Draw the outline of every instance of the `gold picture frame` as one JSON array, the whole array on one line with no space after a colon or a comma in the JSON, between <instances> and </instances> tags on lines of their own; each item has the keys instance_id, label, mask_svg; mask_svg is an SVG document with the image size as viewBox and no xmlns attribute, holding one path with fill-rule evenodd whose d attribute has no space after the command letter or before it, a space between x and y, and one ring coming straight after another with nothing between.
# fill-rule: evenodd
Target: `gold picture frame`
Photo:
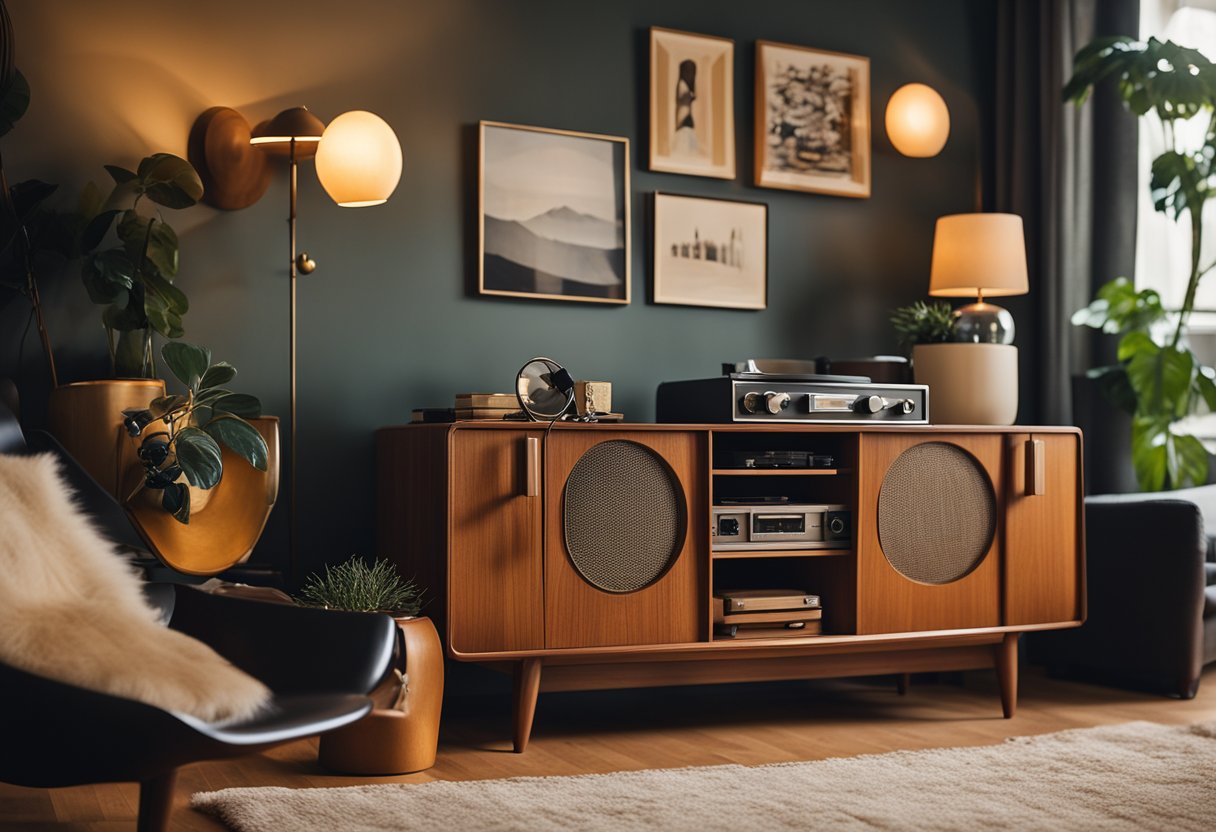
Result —
<instances>
[{"instance_id":1,"label":"gold picture frame","mask_svg":"<svg viewBox=\"0 0 1216 832\"><path fill-rule=\"evenodd\" d=\"M479 122L478 292L484 295L625 305L631 301L631 208L629 139L622 137L488 121Z\"/></svg>"},{"instance_id":2,"label":"gold picture frame","mask_svg":"<svg viewBox=\"0 0 1216 832\"><path fill-rule=\"evenodd\" d=\"M734 40L658 27L650 27L649 137L649 169L654 171L728 179L736 179L734 104Z\"/></svg>"},{"instance_id":3,"label":"gold picture frame","mask_svg":"<svg viewBox=\"0 0 1216 832\"><path fill-rule=\"evenodd\" d=\"M862 198L871 196L870 84L869 59L865 57L768 41L756 42L755 141L755 186Z\"/></svg>"}]
</instances>

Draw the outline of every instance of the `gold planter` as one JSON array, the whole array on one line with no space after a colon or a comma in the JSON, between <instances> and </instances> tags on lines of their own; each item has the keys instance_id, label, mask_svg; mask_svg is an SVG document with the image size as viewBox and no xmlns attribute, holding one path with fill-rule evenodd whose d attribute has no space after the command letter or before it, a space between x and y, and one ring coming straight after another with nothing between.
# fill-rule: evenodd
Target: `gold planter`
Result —
<instances>
[{"instance_id":1,"label":"gold planter","mask_svg":"<svg viewBox=\"0 0 1216 832\"><path fill-rule=\"evenodd\" d=\"M164 563L177 571L194 575L214 575L248 559L261 535L277 497L279 482L279 421L277 417L264 416L248 420L265 439L268 450L267 472L260 471L226 447L222 447L223 477L218 485L206 492L205 510L192 511L189 524L182 524L160 506L159 499L148 500L140 486L144 471L137 465L126 469L122 482L124 499L133 494L126 504L128 516L152 552ZM196 489L192 489L192 505Z\"/></svg>"},{"instance_id":2,"label":"gold planter","mask_svg":"<svg viewBox=\"0 0 1216 832\"><path fill-rule=\"evenodd\" d=\"M429 617L397 618L404 642L404 672L408 681L405 699L400 709L378 707L359 721L321 736L319 758L322 765L334 771L351 775L384 776L420 771L434 766L436 756L444 683L443 650L437 633Z\"/></svg>"},{"instance_id":3,"label":"gold planter","mask_svg":"<svg viewBox=\"0 0 1216 832\"><path fill-rule=\"evenodd\" d=\"M165 383L158 379L122 379L71 383L52 389L48 403L49 431L91 476L116 498L123 499L120 487L124 471L139 464L135 452L123 426L122 410L146 407L155 398L165 395Z\"/></svg>"}]
</instances>

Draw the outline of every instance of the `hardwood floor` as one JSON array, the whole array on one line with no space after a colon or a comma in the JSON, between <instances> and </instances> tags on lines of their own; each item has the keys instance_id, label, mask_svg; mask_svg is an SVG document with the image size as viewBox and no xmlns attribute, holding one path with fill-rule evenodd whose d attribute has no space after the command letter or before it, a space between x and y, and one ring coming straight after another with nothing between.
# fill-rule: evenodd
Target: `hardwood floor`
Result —
<instances>
[{"instance_id":1,"label":"hardwood floor","mask_svg":"<svg viewBox=\"0 0 1216 832\"><path fill-rule=\"evenodd\" d=\"M192 792L240 786L326 787L376 783L477 779L529 775L558 775L648 768L733 763L749 765L932 747L992 744L1013 736L1137 720L1179 724L1216 719L1216 665L1206 673L1197 698L1187 701L1049 679L1036 668L1023 668L1019 706L1015 719L1003 720L994 673L977 672L934 683L915 678L906 697L896 694L896 679L776 683L659 690L542 694L530 747L524 755L512 754L509 696L468 697L451 702L444 718L438 764L427 772L400 777L368 779L327 775L316 763L316 740L297 742L260 755L184 768L178 777L173 829L214 831L223 827L186 807ZM0 830L37 829L113 832L133 830L138 791L133 784L86 786L54 790L26 789L0 784Z\"/></svg>"}]
</instances>

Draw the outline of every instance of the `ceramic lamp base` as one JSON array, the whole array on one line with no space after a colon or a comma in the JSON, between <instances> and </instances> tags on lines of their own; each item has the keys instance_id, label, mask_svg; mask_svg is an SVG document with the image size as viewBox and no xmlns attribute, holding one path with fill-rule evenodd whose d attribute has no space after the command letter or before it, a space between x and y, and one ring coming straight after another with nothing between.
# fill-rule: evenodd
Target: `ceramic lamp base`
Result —
<instances>
[{"instance_id":1,"label":"ceramic lamp base","mask_svg":"<svg viewBox=\"0 0 1216 832\"><path fill-rule=\"evenodd\" d=\"M913 370L916 382L930 386L929 412L932 424L1012 425L1016 420L1018 407L1018 350L1012 345L981 343L938 343L916 345L913 349Z\"/></svg>"}]
</instances>

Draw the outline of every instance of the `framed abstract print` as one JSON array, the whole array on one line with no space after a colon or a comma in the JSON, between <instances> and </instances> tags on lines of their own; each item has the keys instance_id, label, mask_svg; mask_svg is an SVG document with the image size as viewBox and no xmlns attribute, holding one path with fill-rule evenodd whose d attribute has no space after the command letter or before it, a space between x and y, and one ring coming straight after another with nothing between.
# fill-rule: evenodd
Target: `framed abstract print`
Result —
<instances>
[{"instance_id":1,"label":"framed abstract print","mask_svg":"<svg viewBox=\"0 0 1216 832\"><path fill-rule=\"evenodd\" d=\"M759 186L855 197L869 197L871 181L870 100L869 62L867 58L759 40L756 49L755 182Z\"/></svg>"}]
</instances>

